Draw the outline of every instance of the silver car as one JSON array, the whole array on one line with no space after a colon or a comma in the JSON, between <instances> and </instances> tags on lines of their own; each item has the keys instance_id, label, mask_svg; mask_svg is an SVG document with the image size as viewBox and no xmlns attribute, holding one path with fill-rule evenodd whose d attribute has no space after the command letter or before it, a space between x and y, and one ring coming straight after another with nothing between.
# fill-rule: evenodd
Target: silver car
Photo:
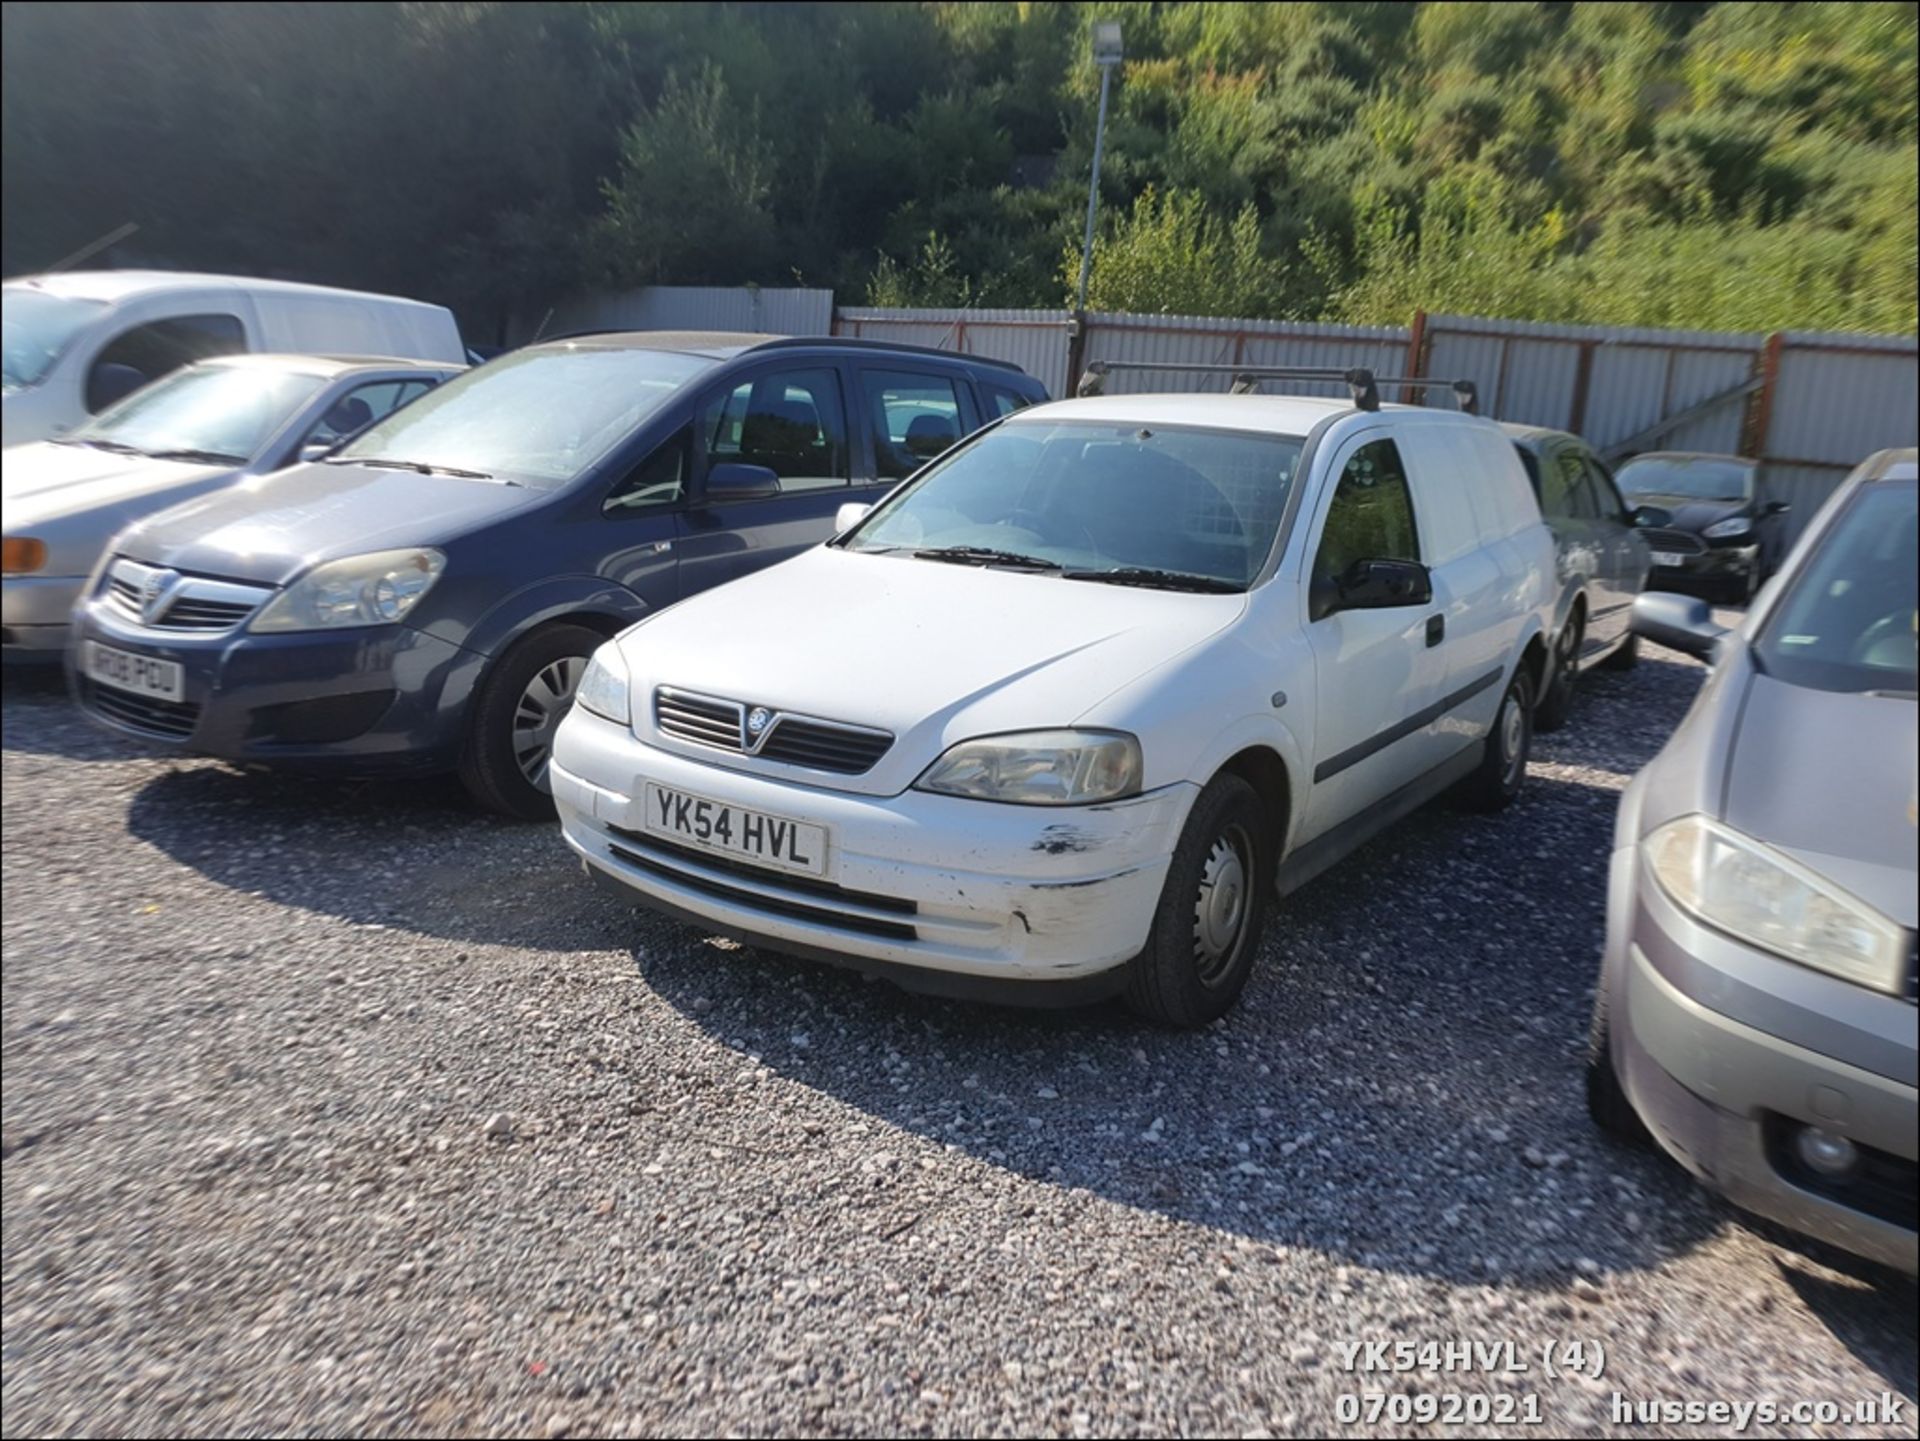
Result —
<instances>
[{"instance_id":1,"label":"silver car","mask_svg":"<svg viewBox=\"0 0 1920 1441\"><path fill-rule=\"evenodd\" d=\"M1636 633L1709 660L1713 671L1683 725L1623 794L1611 863L1607 939L1596 996L1588 1071L1588 1107L1600 1125L1625 1136L1648 1134L1695 1175L1739 1205L1912 1274L1916 1269L1916 740L1916 637L1920 600L1915 451L1874 455L1831 498L1737 631L1717 627L1704 601L1651 592L1635 603Z\"/></svg>"},{"instance_id":2,"label":"silver car","mask_svg":"<svg viewBox=\"0 0 1920 1441\"><path fill-rule=\"evenodd\" d=\"M457 364L399 359L245 354L220 357L186 366L137 391L62 438L8 448L0 465L0 489L5 501L4 581L0 581L0 652L7 661L58 661L67 642L70 612L111 538L132 522L251 476L273 471L355 433L462 370Z\"/></svg>"}]
</instances>

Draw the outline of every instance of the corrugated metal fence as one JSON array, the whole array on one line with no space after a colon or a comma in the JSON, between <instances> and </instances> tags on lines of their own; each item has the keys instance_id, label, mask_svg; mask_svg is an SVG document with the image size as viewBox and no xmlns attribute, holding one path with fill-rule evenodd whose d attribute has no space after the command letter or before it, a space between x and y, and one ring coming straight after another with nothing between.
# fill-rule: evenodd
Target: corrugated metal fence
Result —
<instances>
[{"instance_id":1,"label":"corrugated metal fence","mask_svg":"<svg viewBox=\"0 0 1920 1441\"><path fill-rule=\"evenodd\" d=\"M1876 449L1920 443L1920 348L1913 337L1799 333L1765 334L1594 327L1419 313L1408 327L1366 327L1204 317L1089 312L1076 339L1075 318L1066 310L834 309L831 291L659 287L612 296L586 297L555 309L542 332L609 327L767 331L794 335L835 334L948 349L1016 363L1058 396L1069 393L1080 368L1093 361L1264 366L1369 367L1378 373L1473 379L1484 411L1495 418L1573 430L1612 457L1653 449L1718 451L1759 456L1770 496L1791 502L1789 528L1797 532L1853 465ZM1110 392L1225 387L1227 380L1147 370L1114 373ZM1288 382L1269 385L1309 393L1340 393L1336 383Z\"/></svg>"},{"instance_id":2,"label":"corrugated metal fence","mask_svg":"<svg viewBox=\"0 0 1920 1441\"><path fill-rule=\"evenodd\" d=\"M848 308L838 310L831 334L940 348L1011 362L1043 382L1051 396L1060 396L1068 392L1069 335L1070 313L1064 310L939 310Z\"/></svg>"}]
</instances>

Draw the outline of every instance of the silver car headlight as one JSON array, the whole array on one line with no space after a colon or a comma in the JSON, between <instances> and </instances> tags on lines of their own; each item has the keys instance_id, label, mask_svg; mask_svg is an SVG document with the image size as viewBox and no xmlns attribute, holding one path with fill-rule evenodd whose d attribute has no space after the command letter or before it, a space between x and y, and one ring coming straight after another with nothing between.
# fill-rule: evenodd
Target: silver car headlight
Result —
<instances>
[{"instance_id":1,"label":"silver car headlight","mask_svg":"<svg viewBox=\"0 0 1920 1441\"><path fill-rule=\"evenodd\" d=\"M631 725L630 692L630 676L617 642L608 642L594 652L575 692L575 704L604 719L623 726Z\"/></svg>"},{"instance_id":2,"label":"silver car headlight","mask_svg":"<svg viewBox=\"0 0 1920 1441\"><path fill-rule=\"evenodd\" d=\"M387 624L403 619L440 577L445 565L444 553L432 548L407 548L343 558L316 566L278 595L256 614L248 629L257 632L283 632Z\"/></svg>"},{"instance_id":3,"label":"silver car headlight","mask_svg":"<svg viewBox=\"0 0 1920 1441\"><path fill-rule=\"evenodd\" d=\"M1731 517L1706 526L1702 533L1707 538L1720 539L1736 537L1747 533L1752 529L1751 521L1744 517Z\"/></svg>"},{"instance_id":4,"label":"silver car headlight","mask_svg":"<svg viewBox=\"0 0 1920 1441\"><path fill-rule=\"evenodd\" d=\"M1073 805L1116 799L1139 791L1143 770L1141 749L1135 736L1117 732L1059 729L984 737L959 743L942 755L914 784L918 790L1026 805Z\"/></svg>"},{"instance_id":5,"label":"silver car headlight","mask_svg":"<svg viewBox=\"0 0 1920 1441\"><path fill-rule=\"evenodd\" d=\"M1661 888L1683 909L1709 925L1754 946L1843 979L1897 995L1904 990L1904 939L1901 929L1885 916L1790 858L1729 827L1699 815L1688 815L1658 828L1645 840L1649 865Z\"/></svg>"}]
</instances>

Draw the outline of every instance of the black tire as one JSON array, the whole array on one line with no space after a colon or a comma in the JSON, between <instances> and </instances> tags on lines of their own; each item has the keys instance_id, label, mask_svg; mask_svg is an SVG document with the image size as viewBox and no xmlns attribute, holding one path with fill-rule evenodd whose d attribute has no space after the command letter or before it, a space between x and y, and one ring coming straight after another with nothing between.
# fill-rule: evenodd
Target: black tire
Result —
<instances>
[{"instance_id":1,"label":"black tire","mask_svg":"<svg viewBox=\"0 0 1920 1441\"><path fill-rule=\"evenodd\" d=\"M587 659L605 638L587 627L564 623L544 627L513 645L487 672L470 707L467 738L459 766L459 777L475 800L487 808L516 819L536 822L554 819L555 809L545 775L553 729L569 708Z\"/></svg>"},{"instance_id":2,"label":"black tire","mask_svg":"<svg viewBox=\"0 0 1920 1441\"><path fill-rule=\"evenodd\" d=\"M1621 643L1601 664L1606 670L1623 671L1633 669L1639 662L1639 637L1635 634L1629 634Z\"/></svg>"},{"instance_id":3,"label":"black tire","mask_svg":"<svg viewBox=\"0 0 1920 1441\"><path fill-rule=\"evenodd\" d=\"M1530 682L1523 665L1517 669L1503 694L1480 761L1476 769L1461 782L1459 797L1469 809L1490 813L1501 811L1512 803L1524 783L1531 742L1533 717Z\"/></svg>"},{"instance_id":4,"label":"black tire","mask_svg":"<svg viewBox=\"0 0 1920 1441\"><path fill-rule=\"evenodd\" d=\"M1533 723L1536 732L1551 733L1564 727L1572 714L1584 637L1584 610L1577 606L1559 635L1551 661L1553 673L1534 712Z\"/></svg>"},{"instance_id":5,"label":"black tire","mask_svg":"<svg viewBox=\"0 0 1920 1441\"><path fill-rule=\"evenodd\" d=\"M1589 1116L1599 1128L1621 1141L1642 1146L1650 1144L1652 1137L1621 1085L1611 1054L1607 991L1604 984L1596 990L1591 1021L1585 1070L1585 1092Z\"/></svg>"},{"instance_id":6,"label":"black tire","mask_svg":"<svg viewBox=\"0 0 1920 1441\"><path fill-rule=\"evenodd\" d=\"M1188 1029L1206 1025L1229 1010L1244 988L1260 938L1273 882L1269 820L1254 788L1235 774L1216 775L1196 800L1176 847L1145 947L1128 965L1125 1000L1138 1015L1164 1026Z\"/></svg>"}]
</instances>

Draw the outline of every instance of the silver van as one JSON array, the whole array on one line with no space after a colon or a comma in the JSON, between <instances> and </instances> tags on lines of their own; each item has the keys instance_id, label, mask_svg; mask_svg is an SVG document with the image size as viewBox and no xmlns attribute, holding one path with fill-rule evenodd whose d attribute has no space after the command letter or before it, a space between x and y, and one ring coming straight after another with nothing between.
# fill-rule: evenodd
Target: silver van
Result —
<instances>
[{"instance_id":1,"label":"silver van","mask_svg":"<svg viewBox=\"0 0 1920 1441\"><path fill-rule=\"evenodd\" d=\"M219 355L264 351L324 355L380 356L464 365L466 357L455 317L444 307L406 299L288 282L177 272L128 270L71 272L7 280L0 292L0 319L4 334L3 445L12 446L65 434L129 394L184 365Z\"/></svg>"}]
</instances>

